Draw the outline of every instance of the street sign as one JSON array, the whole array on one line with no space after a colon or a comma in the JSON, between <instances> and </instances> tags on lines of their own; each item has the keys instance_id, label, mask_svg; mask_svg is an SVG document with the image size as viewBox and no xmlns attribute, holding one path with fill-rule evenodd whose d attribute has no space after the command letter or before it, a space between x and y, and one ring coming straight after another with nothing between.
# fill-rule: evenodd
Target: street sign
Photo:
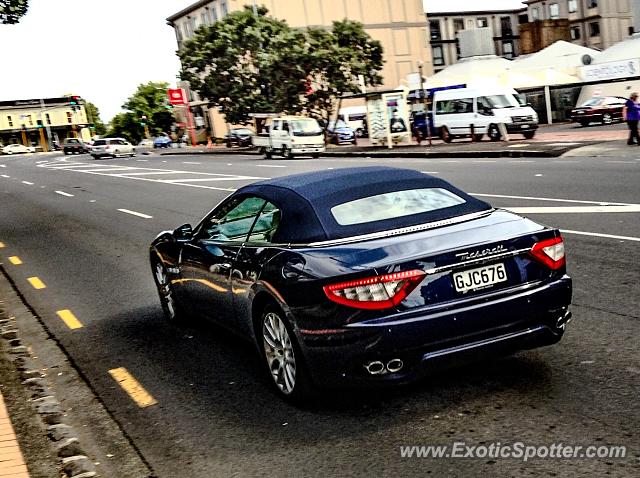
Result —
<instances>
[{"instance_id":1,"label":"street sign","mask_svg":"<svg viewBox=\"0 0 640 478\"><path fill-rule=\"evenodd\" d=\"M168 89L168 93L169 103L172 105L186 105L187 103L185 89Z\"/></svg>"}]
</instances>

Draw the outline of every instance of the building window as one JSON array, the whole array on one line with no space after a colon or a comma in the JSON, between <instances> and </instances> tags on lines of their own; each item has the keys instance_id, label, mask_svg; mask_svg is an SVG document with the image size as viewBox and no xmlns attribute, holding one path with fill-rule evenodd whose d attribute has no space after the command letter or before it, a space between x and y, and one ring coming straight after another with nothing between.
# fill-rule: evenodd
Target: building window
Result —
<instances>
[{"instance_id":1,"label":"building window","mask_svg":"<svg viewBox=\"0 0 640 478\"><path fill-rule=\"evenodd\" d=\"M184 30L185 36L188 40L193 34L192 26L190 18L187 18L187 19L184 24Z\"/></svg>"},{"instance_id":2,"label":"building window","mask_svg":"<svg viewBox=\"0 0 640 478\"><path fill-rule=\"evenodd\" d=\"M73 121L72 114L71 112L66 112L67 120L68 124L72 124Z\"/></svg>"},{"instance_id":3,"label":"building window","mask_svg":"<svg viewBox=\"0 0 640 478\"><path fill-rule=\"evenodd\" d=\"M559 17L559 5L556 3L554 3L549 5L549 15L550 19L558 19Z\"/></svg>"},{"instance_id":4,"label":"building window","mask_svg":"<svg viewBox=\"0 0 640 478\"><path fill-rule=\"evenodd\" d=\"M8 122L9 127L13 127L13 121L11 116L7 116Z\"/></svg>"},{"instance_id":5,"label":"building window","mask_svg":"<svg viewBox=\"0 0 640 478\"><path fill-rule=\"evenodd\" d=\"M180 25L175 24L175 30L177 41L179 42L183 41L182 29L181 29Z\"/></svg>"},{"instance_id":6,"label":"building window","mask_svg":"<svg viewBox=\"0 0 640 478\"><path fill-rule=\"evenodd\" d=\"M441 40L442 38L440 26L440 21L438 20L431 20L429 21L430 33L430 37L432 41L435 40Z\"/></svg>"},{"instance_id":7,"label":"building window","mask_svg":"<svg viewBox=\"0 0 640 478\"><path fill-rule=\"evenodd\" d=\"M228 8L227 3L228 2L225 1L221 2L221 12L223 17L228 15Z\"/></svg>"},{"instance_id":8,"label":"building window","mask_svg":"<svg viewBox=\"0 0 640 478\"><path fill-rule=\"evenodd\" d=\"M503 53L503 57L510 59L514 58L514 54L513 43L512 41L505 41L502 43Z\"/></svg>"},{"instance_id":9,"label":"building window","mask_svg":"<svg viewBox=\"0 0 640 478\"><path fill-rule=\"evenodd\" d=\"M539 9L538 7L534 7L531 11L531 17L532 21L536 21L539 20Z\"/></svg>"},{"instance_id":10,"label":"building window","mask_svg":"<svg viewBox=\"0 0 640 478\"><path fill-rule=\"evenodd\" d=\"M45 114L46 123L49 125L51 125L51 121L50 114L48 113Z\"/></svg>"},{"instance_id":11,"label":"building window","mask_svg":"<svg viewBox=\"0 0 640 478\"><path fill-rule=\"evenodd\" d=\"M215 5L211 5L210 12L212 22L217 22L218 20L218 15L216 5L214 4Z\"/></svg>"},{"instance_id":12,"label":"building window","mask_svg":"<svg viewBox=\"0 0 640 478\"><path fill-rule=\"evenodd\" d=\"M204 11L201 15L201 25L207 25L208 23L207 13L205 12Z\"/></svg>"},{"instance_id":13,"label":"building window","mask_svg":"<svg viewBox=\"0 0 640 478\"><path fill-rule=\"evenodd\" d=\"M568 11L569 13L573 13L577 12L577 0L568 0Z\"/></svg>"},{"instance_id":14,"label":"building window","mask_svg":"<svg viewBox=\"0 0 640 478\"><path fill-rule=\"evenodd\" d=\"M589 32L591 37L595 37L600 36L600 30L599 23L597 22L591 22L593 23L589 23Z\"/></svg>"},{"instance_id":15,"label":"building window","mask_svg":"<svg viewBox=\"0 0 640 478\"><path fill-rule=\"evenodd\" d=\"M437 45L432 47L432 55L433 65L436 66L442 66L445 64L444 59L443 48L441 45Z\"/></svg>"},{"instance_id":16,"label":"building window","mask_svg":"<svg viewBox=\"0 0 640 478\"><path fill-rule=\"evenodd\" d=\"M33 124L33 119L31 115L26 115L26 119L27 119L30 126L33 126L34 122Z\"/></svg>"},{"instance_id":17,"label":"building window","mask_svg":"<svg viewBox=\"0 0 640 478\"><path fill-rule=\"evenodd\" d=\"M598 6L598 1L596 0L589 0L588 3L588 8L597 8Z\"/></svg>"},{"instance_id":18,"label":"building window","mask_svg":"<svg viewBox=\"0 0 640 478\"><path fill-rule=\"evenodd\" d=\"M191 33L191 35L193 35L197 29L197 21L195 17L191 18L189 18L190 27Z\"/></svg>"},{"instance_id":19,"label":"building window","mask_svg":"<svg viewBox=\"0 0 640 478\"><path fill-rule=\"evenodd\" d=\"M453 20L453 24L454 32L456 33L465 29L464 22L464 20L460 18Z\"/></svg>"},{"instance_id":20,"label":"building window","mask_svg":"<svg viewBox=\"0 0 640 478\"><path fill-rule=\"evenodd\" d=\"M581 38L581 30L579 26L572 26L570 30L571 36L571 40L580 40Z\"/></svg>"},{"instance_id":21,"label":"building window","mask_svg":"<svg viewBox=\"0 0 640 478\"><path fill-rule=\"evenodd\" d=\"M509 36L513 35L512 24L511 17L507 16L505 16L500 18L500 20L502 36Z\"/></svg>"},{"instance_id":22,"label":"building window","mask_svg":"<svg viewBox=\"0 0 640 478\"><path fill-rule=\"evenodd\" d=\"M479 17L481 18L477 18L477 27L479 28L483 28L488 26L488 21L486 17Z\"/></svg>"}]
</instances>

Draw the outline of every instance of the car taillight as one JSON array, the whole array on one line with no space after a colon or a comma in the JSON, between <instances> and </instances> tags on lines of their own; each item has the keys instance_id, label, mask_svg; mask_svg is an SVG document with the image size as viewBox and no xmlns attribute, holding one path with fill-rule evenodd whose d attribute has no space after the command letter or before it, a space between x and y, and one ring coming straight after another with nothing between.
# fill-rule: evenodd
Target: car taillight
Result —
<instances>
[{"instance_id":1,"label":"car taillight","mask_svg":"<svg viewBox=\"0 0 640 478\"><path fill-rule=\"evenodd\" d=\"M559 269L566 264L564 244L561 236L535 243L530 252L535 259L549 267L550 269L555 270Z\"/></svg>"},{"instance_id":2,"label":"car taillight","mask_svg":"<svg viewBox=\"0 0 640 478\"><path fill-rule=\"evenodd\" d=\"M403 301L407 296L423 279L426 273L419 270L406 271L361 279L324 286L323 289L327 297L334 302L346 306L363 309L384 309L392 307Z\"/></svg>"}]
</instances>

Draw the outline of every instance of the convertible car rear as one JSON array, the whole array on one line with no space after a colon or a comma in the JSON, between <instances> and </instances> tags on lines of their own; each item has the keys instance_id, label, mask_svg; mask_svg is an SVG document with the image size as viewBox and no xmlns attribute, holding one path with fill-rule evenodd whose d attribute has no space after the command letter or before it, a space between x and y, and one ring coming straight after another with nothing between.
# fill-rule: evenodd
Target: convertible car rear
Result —
<instances>
[{"instance_id":1,"label":"convertible car rear","mask_svg":"<svg viewBox=\"0 0 640 478\"><path fill-rule=\"evenodd\" d=\"M348 168L284 177L244 186L221 203L194 228L188 225L160 234L151 247L151 264L165 314L172 320L199 317L213 320L255 342L278 393L292 401L307 397L314 385L335 386L402 383L415 380L437 367L490 354L502 354L559 342L570 318L571 280L566 273L563 239L558 231L504 210L495 209L438 178L410 170L390 168Z\"/></svg>"}]
</instances>

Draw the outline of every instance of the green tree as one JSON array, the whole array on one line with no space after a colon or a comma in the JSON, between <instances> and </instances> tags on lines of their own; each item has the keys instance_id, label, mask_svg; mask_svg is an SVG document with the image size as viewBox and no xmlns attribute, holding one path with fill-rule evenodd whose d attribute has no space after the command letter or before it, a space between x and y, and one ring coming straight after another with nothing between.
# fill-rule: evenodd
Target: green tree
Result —
<instances>
[{"instance_id":1,"label":"green tree","mask_svg":"<svg viewBox=\"0 0 640 478\"><path fill-rule=\"evenodd\" d=\"M110 123L107 135L110 137L121 137L125 138L132 143L135 144L139 143L144 136L144 130L134 112L122 112L113 117Z\"/></svg>"},{"instance_id":2,"label":"green tree","mask_svg":"<svg viewBox=\"0 0 640 478\"><path fill-rule=\"evenodd\" d=\"M256 15L247 6L243 11L235 12L210 26L201 27L179 54L183 67L181 77L190 82L192 88L214 105L221 107L228 121L232 123L248 123L250 112L279 112L288 113L305 111L314 116L328 118L337 98L347 93L359 91L358 76L363 75L366 85L373 86L381 84L382 78L379 73L383 63L383 49L379 42L370 38L360 23L347 20L334 22L331 29L311 28L307 30L291 28L283 21L268 17L266 8L261 7Z\"/></svg>"},{"instance_id":3,"label":"green tree","mask_svg":"<svg viewBox=\"0 0 640 478\"><path fill-rule=\"evenodd\" d=\"M169 84L165 82L149 82L145 84L140 84L134 93L122 106L122 108L134 114L137 121L141 121L143 116L147 116L147 124L151 133L155 134L168 131L173 123L173 114L167 110L167 89Z\"/></svg>"},{"instance_id":4,"label":"green tree","mask_svg":"<svg viewBox=\"0 0 640 478\"><path fill-rule=\"evenodd\" d=\"M100 113L98 108L92 102L86 101L84 106L87 116L87 121L95 126L95 134L102 136L106 133L106 126L102 121L100 117Z\"/></svg>"},{"instance_id":5,"label":"green tree","mask_svg":"<svg viewBox=\"0 0 640 478\"><path fill-rule=\"evenodd\" d=\"M28 8L28 0L0 0L0 24L15 24L19 22L22 16L26 15Z\"/></svg>"}]
</instances>

